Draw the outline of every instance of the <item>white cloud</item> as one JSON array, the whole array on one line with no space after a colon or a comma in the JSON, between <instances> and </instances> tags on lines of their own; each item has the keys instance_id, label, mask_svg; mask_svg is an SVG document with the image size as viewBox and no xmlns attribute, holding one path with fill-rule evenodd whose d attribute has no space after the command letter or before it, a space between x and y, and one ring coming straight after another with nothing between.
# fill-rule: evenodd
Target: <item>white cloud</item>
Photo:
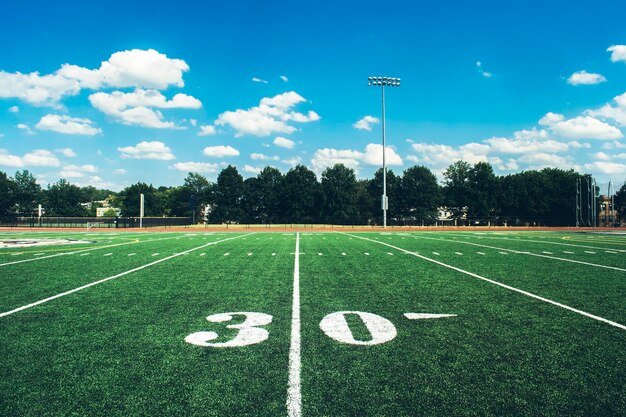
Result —
<instances>
[{"instance_id":1,"label":"white cloud","mask_svg":"<svg viewBox=\"0 0 626 417\"><path fill-rule=\"evenodd\" d=\"M618 141L614 141L612 142L608 142L603 144L602 148L605 149L609 150L614 149L626 149L626 143L623 143Z\"/></svg>"},{"instance_id":2,"label":"white cloud","mask_svg":"<svg viewBox=\"0 0 626 417\"><path fill-rule=\"evenodd\" d=\"M595 159L603 161L609 161L611 158L611 156L603 152L598 152L594 154L591 156Z\"/></svg>"},{"instance_id":3,"label":"white cloud","mask_svg":"<svg viewBox=\"0 0 626 417\"><path fill-rule=\"evenodd\" d=\"M201 125L200 128L200 132L198 132L198 136L207 136L216 134L216 130L214 126L210 125Z\"/></svg>"},{"instance_id":4,"label":"white cloud","mask_svg":"<svg viewBox=\"0 0 626 417\"><path fill-rule=\"evenodd\" d=\"M547 131L543 129L538 130L534 128L530 130L522 130L514 132L514 139L519 140L547 139L549 136Z\"/></svg>"},{"instance_id":5,"label":"white cloud","mask_svg":"<svg viewBox=\"0 0 626 417\"><path fill-rule=\"evenodd\" d=\"M144 50L134 49L114 53L110 56L109 60L102 62L99 69L92 70L74 65L65 64L58 70L56 74L70 79L79 81L82 86L92 89L98 89L104 86L123 88L128 87L138 87L162 89L172 86L183 87L184 83L182 77L184 72L188 71L189 67L184 60L169 58L164 54L152 49Z\"/></svg>"},{"instance_id":6,"label":"white cloud","mask_svg":"<svg viewBox=\"0 0 626 417\"><path fill-rule=\"evenodd\" d=\"M574 86L579 85L593 85L608 81L603 75L596 73L590 73L584 70L575 72L567 79L567 83Z\"/></svg>"},{"instance_id":7,"label":"white cloud","mask_svg":"<svg viewBox=\"0 0 626 417\"><path fill-rule=\"evenodd\" d=\"M553 154L545 153L541 152L537 153L524 155L518 159L518 163L519 162L530 165L530 169L540 169L545 167L568 168L572 168L573 162L570 157L565 157Z\"/></svg>"},{"instance_id":8,"label":"white cloud","mask_svg":"<svg viewBox=\"0 0 626 417\"><path fill-rule=\"evenodd\" d=\"M93 136L102 133L101 129L92 126L93 122L88 119L70 117L66 115L49 114L42 117L35 127L40 130L45 130L54 131L59 133L79 135L86 135Z\"/></svg>"},{"instance_id":9,"label":"white cloud","mask_svg":"<svg viewBox=\"0 0 626 417\"><path fill-rule=\"evenodd\" d=\"M341 150L330 148L318 149L313 156L311 162L315 171L319 173L328 167L340 163L349 168L358 170L361 162L370 165L382 165L382 145L369 143L363 152L352 150ZM402 165L403 161L393 148L386 146L386 164L392 166Z\"/></svg>"},{"instance_id":10,"label":"white cloud","mask_svg":"<svg viewBox=\"0 0 626 417\"><path fill-rule=\"evenodd\" d=\"M213 157L218 157L218 158L230 156L237 156L241 153L236 149L230 146L219 145L217 146L205 147L202 153L206 156Z\"/></svg>"},{"instance_id":11,"label":"white cloud","mask_svg":"<svg viewBox=\"0 0 626 417\"><path fill-rule=\"evenodd\" d=\"M246 164L246 165L243 166L243 170L244 172L257 175L258 174L262 171L263 167L257 167Z\"/></svg>"},{"instance_id":12,"label":"white cloud","mask_svg":"<svg viewBox=\"0 0 626 417\"><path fill-rule=\"evenodd\" d=\"M22 130L25 131L26 134L31 135L35 135L35 133L27 124L21 123L16 125L17 128Z\"/></svg>"},{"instance_id":13,"label":"white cloud","mask_svg":"<svg viewBox=\"0 0 626 417\"><path fill-rule=\"evenodd\" d=\"M279 147L281 147L289 149L293 149L295 146L295 142L289 139L282 137L276 137L273 142L273 144Z\"/></svg>"},{"instance_id":14,"label":"white cloud","mask_svg":"<svg viewBox=\"0 0 626 417\"><path fill-rule=\"evenodd\" d=\"M240 109L233 111L227 111L219 115L215 123L217 126L230 125L236 132L237 137L247 134L257 136L267 136L273 133L293 133L297 129L287 123L290 121L304 123L319 120L319 115L313 111L309 111L307 115L289 110L298 104L307 101L293 90L270 98L263 98L260 102L259 106L253 107L246 110Z\"/></svg>"},{"instance_id":15,"label":"white cloud","mask_svg":"<svg viewBox=\"0 0 626 417\"><path fill-rule=\"evenodd\" d=\"M280 75L281 80L285 82L288 82L288 77L284 75Z\"/></svg>"},{"instance_id":16,"label":"white cloud","mask_svg":"<svg viewBox=\"0 0 626 417\"><path fill-rule=\"evenodd\" d=\"M163 142L157 141L147 142L149 141L143 141L134 146L120 147L116 148L120 151L120 156L125 159L130 158L137 159L171 160L176 158L172 153L170 148L166 146Z\"/></svg>"},{"instance_id":17,"label":"white cloud","mask_svg":"<svg viewBox=\"0 0 626 417\"><path fill-rule=\"evenodd\" d=\"M89 99L92 105L99 110L125 124L156 128L178 128L173 122L167 122L163 121L163 115L158 111L151 108L171 109L175 108L196 109L201 107L202 103L194 97L180 93L176 94L172 99L168 101L163 94L156 90L149 90L137 89L131 93L125 93L118 91L111 93L107 93L101 92L90 95Z\"/></svg>"},{"instance_id":18,"label":"white cloud","mask_svg":"<svg viewBox=\"0 0 626 417\"><path fill-rule=\"evenodd\" d=\"M476 67L478 71L483 77L487 78L491 78L493 75L492 73L484 70L483 67L481 60L476 62Z\"/></svg>"},{"instance_id":19,"label":"white cloud","mask_svg":"<svg viewBox=\"0 0 626 417\"><path fill-rule=\"evenodd\" d=\"M504 138L493 138L483 141L490 145L490 151L509 154L524 154L540 152L564 152L569 149L569 145L565 143L552 140L538 141L540 140L519 140Z\"/></svg>"},{"instance_id":20,"label":"white cloud","mask_svg":"<svg viewBox=\"0 0 626 417\"><path fill-rule=\"evenodd\" d=\"M619 129L590 116L579 116L574 118L555 123L550 128L552 132L561 137L572 139L596 139L603 140L618 139L624 137Z\"/></svg>"},{"instance_id":21,"label":"white cloud","mask_svg":"<svg viewBox=\"0 0 626 417\"><path fill-rule=\"evenodd\" d=\"M82 166L76 165L68 165L63 167L64 170L77 171L90 173L94 173L98 171L96 166L89 164L85 164L87 165L80 165Z\"/></svg>"},{"instance_id":22,"label":"white cloud","mask_svg":"<svg viewBox=\"0 0 626 417\"><path fill-rule=\"evenodd\" d=\"M0 149L0 165L15 167L44 166L51 167L56 167L60 166L60 162L56 156L51 152L47 150L34 150L25 154L22 156L13 155L9 154L7 150L3 149Z\"/></svg>"},{"instance_id":23,"label":"white cloud","mask_svg":"<svg viewBox=\"0 0 626 417\"><path fill-rule=\"evenodd\" d=\"M626 174L626 164L623 164L611 162L596 161L596 162L584 164L585 169L597 172L608 175L621 175Z\"/></svg>"},{"instance_id":24,"label":"white cloud","mask_svg":"<svg viewBox=\"0 0 626 417\"><path fill-rule=\"evenodd\" d=\"M70 148L64 148L62 149L58 149L57 152L62 154L63 156L68 157L75 157L78 155Z\"/></svg>"},{"instance_id":25,"label":"white cloud","mask_svg":"<svg viewBox=\"0 0 626 417\"><path fill-rule=\"evenodd\" d=\"M549 112L541 118L538 123L543 126L551 126L555 124L564 120L565 118L563 115L551 112Z\"/></svg>"},{"instance_id":26,"label":"white cloud","mask_svg":"<svg viewBox=\"0 0 626 417\"><path fill-rule=\"evenodd\" d=\"M451 146L440 144L414 143L411 148L418 153L416 162L424 163L433 168L440 170L446 168L451 164L459 160L463 160L471 164L479 162L487 162L488 160L485 152L485 148L473 146L481 144L468 144L456 149ZM471 152L472 149L480 151L480 153L475 153Z\"/></svg>"},{"instance_id":27,"label":"white cloud","mask_svg":"<svg viewBox=\"0 0 626 417\"><path fill-rule=\"evenodd\" d=\"M20 109L19 108L18 106L13 106L9 108L8 111L12 113L18 113Z\"/></svg>"},{"instance_id":28,"label":"white cloud","mask_svg":"<svg viewBox=\"0 0 626 417\"><path fill-rule=\"evenodd\" d=\"M272 160L276 161L280 159L278 156L270 156L260 153L252 153L251 152L250 157L252 160L261 160L263 161Z\"/></svg>"},{"instance_id":29,"label":"white cloud","mask_svg":"<svg viewBox=\"0 0 626 417\"><path fill-rule=\"evenodd\" d=\"M616 62L621 61L626 62L626 45L613 45L608 48L607 47L607 52L611 52L611 60L612 62Z\"/></svg>"},{"instance_id":30,"label":"white cloud","mask_svg":"<svg viewBox=\"0 0 626 417\"><path fill-rule=\"evenodd\" d=\"M127 173L127 170L122 168L112 170L113 174L119 175L123 175Z\"/></svg>"},{"instance_id":31,"label":"white cloud","mask_svg":"<svg viewBox=\"0 0 626 417\"><path fill-rule=\"evenodd\" d=\"M195 127L197 124L197 120L195 119L189 119L190 124Z\"/></svg>"},{"instance_id":32,"label":"white cloud","mask_svg":"<svg viewBox=\"0 0 626 417\"><path fill-rule=\"evenodd\" d=\"M613 101L615 101L616 105L606 104L599 109L595 110L588 110L586 113L593 116L614 120L618 124L622 126L626 126L626 93L621 94L621 95L614 97Z\"/></svg>"},{"instance_id":33,"label":"white cloud","mask_svg":"<svg viewBox=\"0 0 626 417\"><path fill-rule=\"evenodd\" d=\"M185 172L212 173L218 172L219 165L214 163L194 162L189 161L187 162L181 162L173 164L173 168L180 171Z\"/></svg>"},{"instance_id":34,"label":"white cloud","mask_svg":"<svg viewBox=\"0 0 626 417\"><path fill-rule=\"evenodd\" d=\"M297 165L301 163L302 159L298 156L294 156L294 157L284 159L280 161L281 163L292 166L292 167Z\"/></svg>"},{"instance_id":35,"label":"white cloud","mask_svg":"<svg viewBox=\"0 0 626 417\"><path fill-rule=\"evenodd\" d=\"M268 84L268 82L269 81L265 80L255 77L254 76L251 80L256 83L259 83Z\"/></svg>"},{"instance_id":36,"label":"white cloud","mask_svg":"<svg viewBox=\"0 0 626 417\"><path fill-rule=\"evenodd\" d=\"M379 119L375 117L368 115L367 115L353 124L352 126L357 129L371 131L372 129L371 125L373 124L377 124L379 123Z\"/></svg>"},{"instance_id":37,"label":"white cloud","mask_svg":"<svg viewBox=\"0 0 626 417\"><path fill-rule=\"evenodd\" d=\"M576 141L571 141L567 143L568 145L569 146L574 149L579 149L583 148L587 149L591 148L591 144L587 143L583 143Z\"/></svg>"},{"instance_id":38,"label":"white cloud","mask_svg":"<svg viewBox=\"0 0 626 417\"><path fill-rule=\"evenodd\" d=\"M133 87L164 89L172 85L180 87L185 86L181 75L190 69L184 60L172 59L152 49L146 50L133 49L119 52L112 54L108 60L101 63L99 68L93 70L75 65L65 64L53 74L41 75L37 72L25 74L19 72L11 73L0 71L0 97L7 98L17 98L34 105L41 106L58 106L58 102L64 97L78 94L82 88L95 89L106 87L116 87L120 88Z\"/></svg>"}]
</instances>

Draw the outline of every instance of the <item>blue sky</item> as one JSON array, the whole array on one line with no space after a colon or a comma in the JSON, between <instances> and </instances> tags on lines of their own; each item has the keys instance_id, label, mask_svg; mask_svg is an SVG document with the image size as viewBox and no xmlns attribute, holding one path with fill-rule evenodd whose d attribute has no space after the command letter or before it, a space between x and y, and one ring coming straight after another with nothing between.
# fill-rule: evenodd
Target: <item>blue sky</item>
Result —
<instances>
[{"instance_id":1,"label":"blue sky","mask_svg":"<svg viewBox=\"0 0 626 417\"><path fill-rule=\"evenodd\" d=\"M200 171L212 180L226 164L235 164L244 176L255 175L259 168L271 164L284 172L299 162L318 172L338 161L356 169L359 177L370 177L381 163L380 88L367 86L368 75L401 77L402 86L387 89L388 163L397 173L415 164L426 165L439 174L455 160L490 161L499 174L552 166L593 173L602 184L613 178L620 184L626 176L626 26L622 23L626 10L624 2L451 2L433 1L381 3L369 2L113 2L4 3L0 4L0 33L5 40L0 61L0 170L13 174L17 169L30 169L44 185L64 177L76 184L120 189L139 180L159 185L180 185L189 170Z\"/></svg>"}]
</instances>

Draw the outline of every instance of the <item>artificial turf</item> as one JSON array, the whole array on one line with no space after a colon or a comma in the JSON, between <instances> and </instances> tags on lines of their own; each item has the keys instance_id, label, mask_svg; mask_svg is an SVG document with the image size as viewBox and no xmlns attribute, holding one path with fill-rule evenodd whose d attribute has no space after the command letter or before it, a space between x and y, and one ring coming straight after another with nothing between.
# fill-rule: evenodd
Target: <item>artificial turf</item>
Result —
<instances>
[{"instance_id":1,"label":"artificial turf","mask_svg":"<svg viewBox=\"0 0 626 417\"><path fill-rule=\"evenodd\" d=\"M521 294L448 267L448 265L621 324L626 324L626 240L623 236L554 232L495 232L301 233L276 231L269 233L17 233L0 231L0 239L43 237L85 239L91 243L0 250L0 415L199 415L286 415L296 239L300 246L301 375L302 415L318 416L507 415L626 415L626 330ZM272 315L272 322L261 327L269 332L267 340L241 347L199 346L185 342L186 337L197 332L217 332L211 343L228 343L239 331L225 326L241 324L245 317L237 314L228 322L208 322L206 316L230 312L254 312ZM372 313L391 323L397 334L385 343L367 346L339 342L323 332L319 324L327 315L341 311L353 340L372 341L372 331L356 312ZM8 315L3 313L133 269L138 270ZM453 314L444 318L409 320L404 313Z\"/></svg>"}]
</instances>

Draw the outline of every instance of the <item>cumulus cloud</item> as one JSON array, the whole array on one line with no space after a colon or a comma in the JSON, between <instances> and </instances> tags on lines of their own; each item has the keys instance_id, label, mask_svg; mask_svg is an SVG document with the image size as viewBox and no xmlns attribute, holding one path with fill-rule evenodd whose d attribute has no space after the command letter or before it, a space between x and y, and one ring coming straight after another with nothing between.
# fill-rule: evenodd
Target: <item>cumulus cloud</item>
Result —
<instances>
[{"instance_id":1,"label":"cumulus cloud","mask_svg":"<svg viewBox=\"0 0 626 417\"><path fill-rule=\"evenodd\" d=\"M621 126L626 126L626 92L620 95L613 98L615 104L614 106L608 103L596 110L588 110L586 113L591 116L600 117L600 118L613 120Z\"/></svg>"},{"instance_id":2,"label":"cumulus cloud","mask_svg":"<svg viewBox=\"0 0 626 417\"><path fill-rule=\"evenodd\" d=\"M295 146L295 142L289 139L282 137L277 137L273 140L273 144L279 147L281 147L289 149L293 149Z\"/></svg>"},{"instance_id":3,"label":"cumulus cloud","mask_svg":"<svg viewBox=\"0 0 626 417\"><path fill-rule=\"evenodd\" d=\"M24 131L26 134L31 135L35 135L35 133L27 124L21 123L16 125L17 128Z\"/></svg>"},{"instance_id":4,"label":"cumulus cloud","mask_svg":"<svg viewBox=\"0 0 626 417\"><path fill-rule=\"evenodd\" d=\"M118 91L111 93L98 92L89 96L89 100L94 107L124 124L155 128L178 128L173 122L165 122L161 112L152 108L169 109L175 108L196 109L202 106L199 100L191 96L180 93L176 94L171 100L167 100L165 96L158 91L154 90L149 90L137 89L129 94Z\"/></svg>"},{"instance_id":5,"label":"cumulus cloud","mask_svg":"<svg viewBox=\"0 0 626 417\"><path fill-rule=\"evenodd\" d=\"M360 163L364 163L368 165L382 165L382 144L367 144L364 151L350 150L341 150L330 148L317 149L311 160L312 166L317 173L321 172L326 168L339 163L355 170L359 170ZM392 166L402 165L403 161L393 148L386 146L386 164Z\"/></svg>"},{"instance_id":6,"label":"cumulus cloud","mask_svg":"<svg viewBox=\"0 0 626 417\"><path fill-rule=\"evenodd\" d=\"M216 173L220 165L213 163L195 162L189 161L187 162L181 162L173 164L171 167L179 171L186 172L211 173Z\"/></svg>"},{"instance_id":7,"label":"cumulus cloud","mask_svg":"<svg viewBox=\"0 0 626 417\"><path fill-rule=\"evenodd\" d=\"M613 162L599 161L590 163L584 164L584 168L590 171L600 172L600 173L608 175L621 175L626 174L626 164L617 163Z\"/></svg>"},{"instance_id":8,"label":"cumulus cloud","mask_svg":"<svg viewBox=\"0 0 626 417\"><path fill-rule=\"evenodd\" d=\"M117 148L120 153L120 156L125 159L130 158L135 159L171 160L176 158L172 153L170 148L166 146L163 142L157 141L147 142L149 141L143 141L134 146L120 147Z\"/></svg>"},{"instance_id":9,"label":"cumulus cloud","mask_svg":"<svg viewBox=\"0 0 626 417\"><path fill-rule=\"evenodd\" d=\"M281 80L285 82L288 82L288 77L284 75L280 75Z\"/></svg>"},{"instance_id":10,"label":"cumulus cloud","mask_svg":"<svg viewBox=\"0 0 626 417\"><path fill-rule=\"evenodd\" d=\"M520 139L496 138L486 139L485 141L488 145L489 150L500 153L513 154L525 154L539 152L564 152L569 149L569 145L565 143L552 140L544 140L542 141L533 139L527 140Z\"/></svg>"},{"instance_id":11,"label":"cumulus cloud","mask_svg":"<svg viewBox=\"0 0 626 417\"><path fill-rule=\"evenodd\" d=\"M236 149L230 146L219 145L217 146L205 147L202 153L206 156L213 157L218 157L218 158L230 156L237 156L241 153Z\"/></svg>"},{"instance_id":12,"label":"cumulus cloud","mask_svg":"<svg viewBox=\"0 0 626 417\"><path fill-rule=\"evenodd\" d=\"M200 128L200 132L198 132L198 136L207 136L216 134L216 130L214 126L210 125L201 125Z\"/></svg>"},{"instance_id":13,"label":"cumulus cloud","mask_svg":"<svg viewBox=\"0 0 626 417\"><path fill-rule=\"evenodd\" d=\"M81 178L85 177L87 173L93 173L97 172L97 168L93 165L81 165L83 166L75 165L68 165L63 167L63 168L59 174L60 177L65 178Z\"/></svg>"},{"instance_id":14,"label":"cumulus cloud","mask_svg":"<svg viewBox=\"0 0 626 417\"><path fill-rule=\"evenodd\" d=\"M172 59L152 49L146 50L133 49L114 53L96 69L90 69L70 64L63 64L60 69L52 74L41 75L37 72L25 74L19 72L11 73L0 71L0 97L7 98L17 98L37 106L56 106L63 97L77 95L83 87L94 90L106 87L113 87L120 88L133 87L163 89L173 85L180 87L184 86L182 75L190 69L184 60Z\"/></svg>"},{"instance_id":15,"label":"cumulus cloud","mask_svg":"<svg viewBox=\"0 0 626 417\"><path fill-rule=\"evenodd\" d=\"M127 170L122 168L112 170L113 174L119 175L123 175L127 173Z\"/></svg>"},{"instance_id":16,"label":"cumulus cloud","mask_svg":"<svg viewBox=\"0 0 626 417\"><path fill-rule=\"evenodd\" d=\"M262 171L263 167L257 167L246 164L246 165L243 166L243 171L250 174L254 174L256 175L260 173Z\"/></svg>"},{"instance_id":17,"label":"cumulus cloud","mask_svg":"<svg viewBox=\"0 0 626 417\"><path fill-rule=\"evenodd\" d=\"M540 119L539 124L549 127L551 132L563 138L576 139L596 139L603 140L618 139L624 137L620 130L591 116L578 116L574 118L566 120L564 116L550 112Z\"/></svg>"},{"instance_id":18,"label":"cumulus cloud","mask_svg":"<svg viewBox=\"0 0 626 417\"><path fill-rule=\"evenodd\" d=\"M101 129L92 126L93 122L91 120L83 118L76 118L65 115L49 114L42 117L35 127L40 130L54 131L59 133L77 135L84 135L93 136L102 133Z\"/></svg>"},{"instance_id":19,"label":"cumulus cloud","mask_svg":"<svg viewBox=\"0 0 626 417\"><path fill-rule=\"evenodd\" d=\"M623 143L618 141L614 141L612 142L608 142L603 144L602 148L605 149L609 150L616 149L626 149L626 143Z\"/></svg>"},{"instance_id":20,"label":"cumulus cloud","mask_svg":"<svg viewBox=\"0 0 626 417\"><path fill-rule=\"evenodd\" d=\"M59 149L56 151L66 157L75 157L78 155L70 148L65 148L61 149Z\"/></svg>"},{"instance_id":21,"label":"cumulus cloud","mask_svg":"<svg viewBox=\"0 0 626 417\"><path fill-rule=\"evenodd\" d=\"M251 80L256 83L259 83L268 84L268 81L266 80L255 77L254 76Z\"/></svg>"},{"instance_id":22,"label":"cumulus cloud","mask_svg":"<svg viewBox=\"0 0 626 417\"><path fill-rule=\"evenodd\" d=\"M541 152L537 153L524 155L518 159L518 163L519 162L529 165L529 169L541 169L546 167L565 168L573 168L573 161L571 157L563 156Z\"/></svg>"},{"instance_id":23,"label":"cumulus cloud","mask_svg":"<svg viewBox=\"0 0 626 417\"><path fill-rule=\"evenodd\" d=\"M292 167L297 165L301 163L302 159L298 156L294 156L294 157L287 158L280 161L281 163L292 166Z\"/></svg>"},{"instance_id":24,"label":"cumulus cloud","mask_svg":"<svg viewBox=\"0 0 626 417\"><path fill-rule=\"evenodd\" d=\"M293 133L297 129L289 124L289 122L305 123L315 121L320 119L319 115L313 111L309 111L307 115L290 110L300 103L307 101L304 98L295 92L291 91L269 98L263 98L258 106L253 107L246 110L240 109L233 111L227 111L219 115L214 124L220 126L228 125L233 128L236 132L235 136L239 137L247 134L257 136L267 136L273 133Z\"/></svg>"},{"instance_id":25,"label":"cumulus cloud","mask_svg":"<svg viewBox=\"0 0 626 417\"><path fill-rule=\"evenodd\" d=\"M250 157L252 160L256 160L267 161L272 160L276 161L280 159L278 156L270 156L260 153L252 153L251 152Z\"/></svg>"},{"instance_id":26,"label":"cumulus cloud","mask_svg":"<svg viewBox=\"0 0 626 417\"><path fill-rule=\"evenodd\" d=\"M608 81L603 75L596 73L590 73L584 70L575 72L567 79L567 83L574 86L579 85L593 85Z\"/></svg>"},{"instance_id":27,"label":"cumulus cloud","mask_svg":"<svg viewBox=\"0 0 626 417\"><path fill-rule=\"evenodd\" d=\"M12 113L18 113L20 109L19 108L18 106L13 106L9 108L8 111Z\"/></svg>"},{"instance_id":28,"label":"cumulus cloud","mask_svg":"<svg viewBox=\"0 0 626 417\"><path fill-rule=\"evenodd\" d=\"M379 119L375 117L368 115L367 115L353 124L352 126L357 129L371 131L372 129L371 125L373 124L377 124L379 123Z\"/></svg>"},{"instance_id":29,"label":"cumulus cloud","mask_svg":"<svg viewBox=\"0 0 626 417\"><path fill-rule=\"evenodd\" d=\"M25 154L22 156L12 155L5 149L0 149L0 165L19 168L24 167L38 166L45 167L56 167L60 166L60 161L53 153L47 150L34 150Z\"/></svg>"},{"instance_id":30,"label":"cumulus cloud","mask_svg":"<svg viewBox=\"0 0 626 417\"><path fill-rule=\"evenodd\" d=\"M608 48L607 47L607 52L611 52L611 60L612 62L616 62L621 61L626 62L626 45L613 45Z\"/></svg>"}]
</instances>

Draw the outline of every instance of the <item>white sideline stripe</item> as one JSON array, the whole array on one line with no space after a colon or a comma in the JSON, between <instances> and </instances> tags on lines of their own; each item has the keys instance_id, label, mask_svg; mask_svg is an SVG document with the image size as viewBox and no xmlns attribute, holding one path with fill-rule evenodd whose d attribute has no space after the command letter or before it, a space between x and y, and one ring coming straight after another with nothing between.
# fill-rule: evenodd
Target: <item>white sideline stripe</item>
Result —
<instances>
[{"instance_id":1,"label":"white sideline stripe","mask_svg":"<svg viewBox=\"0 0 626 417\"><path fill-rule=\"evenodd\" d=\"M431 238L420 236L414 238L419 239L427 239L440 241L454 243L458 243L488 248L498 250L508 251L513 253L533 256L551 259L580 264L602 268L626 272L626 269L622 268L598 264L575 260L566 258L562 258L554 256L538 254L533 253L529 252L503 248L463 241L453 241L437 238ZM503 254L503 252L499 252Z\"/></svg>"},{"instance_id":2,"label":"white sideline stripe","mask_svg":"<svg viewBox=\"0 0 626 417\"><path fill-rule=\"evenodd\" d=\"M543 254L550 254L550 255L554 253L552 252L546 251L542 251Z\"/></svg>"},{"instance_id":3,"label":"white sideline stripe","mask_svg":"<svg viewBox=\"0 0 626 417\"><path fill-rule=\"evenodd\" d=\"M34 261L56 257L63 256L71 255L91 251L119 246L133 244L142 243L150 241L154 241L165 240L173 239L173 237L168 237L166 238L150 239L128 242L119 243L110 245L90 248L83 249L75 251L61 253L45 256L34 258L24 259L16 261L4 263L0 264L0 267L10 265Z\"/></svg>"},{"instance_id":4,"label":"white sideline stripe","mask_svg":"<svg viewBox=\"0 0 626 417\"><path fill-rule=\"evenodd\" d=\"M301 324L300 313L300 296L299 273L299 233L296 233L296 241L294 267L293 296L291 332L291 340L289 356L289 378L286 404L289 417L300 417L302 413L301 410L302 399L301 394L301 337L300 328Z\"/></svg>"},{"instance_id":5,"label":"white sideline stripe","mask_svg":"<svg viewBox=\"0 0 626 417\"><path fill-rule=\"evenodd\" d=\"M175 254L121 273L116 275L99 280L73 289L32 303L4 313L0 313L0 318L25 310L67 295L71 294L107 281L121 277L129 274L149 267L181 255L181 254L188 253L212 245L222 242L238 238L244 235L237 236L205 244L188 250L180 254Z\"/></svg>"},{"instance_id":6,"label":"white sideline stripe","mask_svg":"<svg viewBox=\"0 0 626 417\"><path fill-rule=\"evenodd\" d=\"M517 241L522 241L536 243L557 245L566 246L585 248L589 249L608 250L614 250L618 252L626 252L626 250L622 250L613 248L607 248L576 244L560 242L553 242L545 240L546 241L540 241L528 239L522 239L519 237L515 237L515 239L519 239ZM504 237L494 237L490 236L485 239L493 239L502 240L515 241L517 240ZM467 238L471 236L466 235L458 234L459 236Z\"/></svg>"},{"instance_id":7,"label":"white sideline stripe","mask_svg":"<svg viewBox=\"0 0 626 417\"><path fill-rule=\"evenodd\" d=\"M622 330L626 330L626 326L622 324L586 312L555 301L540 296L499 282L447 264L424 256L417 253L382 242L359 236L352 235L360 239L377 243L391 247L397 250L422 259L473 277L493 284L527 296L556 306L576 313L608 324Z\"/></svg>"}]
</instances>

